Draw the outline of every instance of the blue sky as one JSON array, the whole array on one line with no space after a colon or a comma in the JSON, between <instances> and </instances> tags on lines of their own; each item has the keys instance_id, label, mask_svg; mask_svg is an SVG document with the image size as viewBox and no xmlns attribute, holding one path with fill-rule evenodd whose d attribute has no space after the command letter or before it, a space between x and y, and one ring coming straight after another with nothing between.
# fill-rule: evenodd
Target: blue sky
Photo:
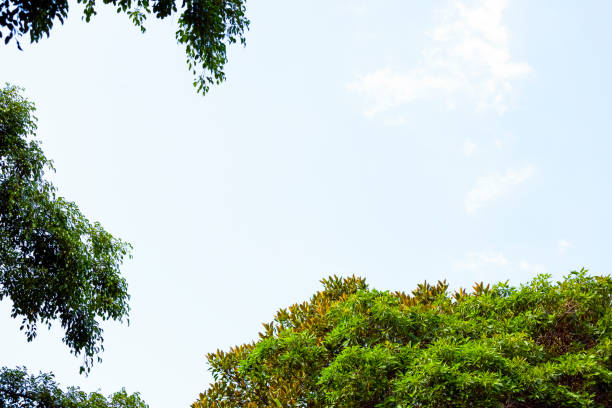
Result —
<instances>
[{"instance_id":1,"label":"blue sky","mask_svg":"<svg viewBox=\"0 0 612 408\"><path fill-rule=\"evenodd\" d=\"M123 266L132 296L131 325L106 324L104 361L87 377L77 375L80 362L69 354L58 329L42 330L35 342L27 344L17 321L9 319L9 302L0 303L0 362L55 373L60 383L110 393L122 387L140 392L153 408L189 405L210 381L204 354L255 339L261 323L270 320L277 309L305 299L321 287L317 280L331 274L364 276L377 289L410 290L419 282L446 278L453 287L469 286L476 280L523 282L544 271L557 278L583 266L598 274L610 274L611 189L612 65L610 19L612 3L606 1L545 3L517 0L405 2L401 1L317 0L308 2L250 2L247 9L252 22L246 48L233 47L227 69L228 81L203 97L195 93L182 50L174 41L174 21L150 22L144 36L123 16L104 6L89 25L81 21L75 4L65 26L54 27L49 38L20 52L12 47L0 47L0 79L25 87L27 96L38 104L39 138L58 171L52 177L62 195L76 202L87 216L134 245L134 258Z\"/></svg>"}]
</instances>

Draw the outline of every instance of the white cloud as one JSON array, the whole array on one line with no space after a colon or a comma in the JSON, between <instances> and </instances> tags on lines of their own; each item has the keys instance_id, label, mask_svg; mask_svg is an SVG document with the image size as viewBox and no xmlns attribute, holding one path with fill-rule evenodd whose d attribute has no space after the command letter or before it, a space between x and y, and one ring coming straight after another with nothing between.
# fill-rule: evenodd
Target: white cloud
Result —
<instances>
[{"instance_id":1,"label":"white cloud","mask_svg":"<svg viewBox=\"0 0 612 408\"><path fill-rule=\"evenodd\" d=\"M341 12L345 13L359 16L363 16L367 15L368 11L368 6L364 0L359 1L353 0L346 0L338 3Z\"/></svg>"},{"instance_id":2,"label":"white cloud","mask_svg":"<svg viewBox=\"0 0 612 408\"><path fill-rule=\"evenodd\" d=\"M539 274L543 274L547 273L547 269L544 265L538 264L531 264L525 261L521 261L519 264L519 268L523 271L529 273L529 274L534 276Z\"/></svg>"},{"instance_id":3,"label":"white cloud","mask_svg":"<svg viewBox=\"0 0 612 408\"><path fill-rule=\"evenodd\" d=\"M465 259L453 262L453 268L457 270L477 273L486 272L487 269L505 267L508 265L508 261L502 252L468 252Z\"/></svg>"},{"instance_id":4,"label":"white cloud","mask_svg":"<svg viewBox=\"0 0 612 408\"><path fill-rule=\"evenodd\" d=\"M469 139L464 141L463 147L463 151L466 156L472 156L478 149L478 145L470 140Z\"/></svg>"},{"instance_id":5,"label":"white cloud","mask_svg":"<svg viewBox=\"0 0 612 408\"><path fill-rule=\"evenodd\" d=\"M384 119L383 123L387 126L400 126L405 124L406 122L406 118L402 116L395 116L393 117L389 117Z\"/></svg>"},{"instance_id":6,"label":"white cloud","mask_svg":"<svg viewBox=\"0 0 612 408\"><path fill-rule=\"evenodd\" d=\"M516 284L532 279L535 275L546 273L547 269L544 265L538 264L533 264L523 260L519 262L509 260L501 251L472 251L467 253L462 259L452 262L452 268L456 273L457 282L450 282L459 286L468 287L474 282L483 281L486 283L494 283L507 280L511 280Z\"/></svg>"},{"instance_id":7,"label":"white cloud","mask_svg":"<svg viewBox=\"0 0 612 408\"><path fill-rule=\"evenodd\" d=\"M452 269L460 274L457 275L457 282L452 283L460 285L470 285L474 282L479 281L485 281L490 282L498 280L503 276L507 276L509 272L508 268L509 262L502 252L488 251L481 252L477 251L473 251L467 253L463 259L455 260L452 264Z\"/></svg>"},{"instance_id":8,"label":"white cloud","mask_svg":"<svg viewBox=\"0 0 612 408\"><path fill-rule=\"evenodd\" d=\"M533 166L528 165L519 169L508 169L504 174L496 174L480 177L477 181L475 187L466 194L465 203L466 210L471 214L488 203L510 192L517 186L525 182L532 177L534 170Z\"/></svg>"},{"instance_id":9,"label":"white cloud","mask_svg":"<svg viewBox=\"0 0 612 408\"><path fill-rule=\"evenodd\" d=\"M371 101L364 113L369 117L374 117L380 113L417 100L440 99L449 107L455 106L455 99L459 96L466 97L475 104L478 110L492 109L502 114L508 108L508 100L512 93L514 81L526 77L531 71L531 67L525 62L514 61L510 53L508 33L502 19L508 0L477 0L473 6L467 6L464 1L452 0L447 8L438 13L438 22L430 34L430 42L422 52L422 61L415 67L405 72L401 72L388 68L384 68L359 76L347 85L348 90L365 95Z\"/></svg>"},{"instance_id":10,"label":"white cloud","mask_svg":"<svg viewBox=\"0 0 612 408\"><path fill-rule=\"evenodd\" d=\"M476 155L481 155L490 153L492 151L500 151L506 148L506 142L501 138L497 138L490 142L479 141L478 143L469 138L464 140L461 150L465 156L470 157Z\"/></svg>"},{"instance_id":11,"label":"white cloud","mask_svg":"<svg viewBox=\"0 0 612 408\"><path fill-rule=\"evenodd\" d=\"M572 247L572 244L568 241L564 239L562 239L558 241L558 247L560 254L566 254L568 250L568 249Z\"/></svg>"}]
</instances>

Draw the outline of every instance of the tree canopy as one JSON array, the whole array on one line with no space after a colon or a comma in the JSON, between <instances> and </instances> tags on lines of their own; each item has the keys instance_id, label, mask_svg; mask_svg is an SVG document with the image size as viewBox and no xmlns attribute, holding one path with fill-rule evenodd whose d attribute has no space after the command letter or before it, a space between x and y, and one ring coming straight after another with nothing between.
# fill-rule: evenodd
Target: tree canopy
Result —
<instances>
[{"instance_id":1,"label":"tree canopy","mask_svg":"<svg viewBox=\"0 0 612 408\"><path fill-rule=\"evenodd\" d=\"M103 4L110 4L117 12L126 14L134 24L144 32L146 18L152 15L160 20L179 13L178 26L175 36L179 44L185 46L187 65L195 76L194 85L200 93L206 94L212 84L218 84L225 80L224 66L227 62L227 45L239 42L245 44L245 35L250 23L246 16L246 0L184 0L180 2L173 0L103 0ZM31 42L37 42L45 36L49 36L52 27L58 21L62 24L68 16L69 6L68 0L44 0L40 1L20 0L0 0L0 36L7 45L13 38L20 49L19 37L28 34ZM83 4L83 17L88 23L96 14L96 0L77 0L77 4Z\"/></svg>"},{"instance_id":2,"label":"tree canopy","mask_svg":"<svg viewBox=\"0 0 612 408\"><path fill-rule=\"evenodd\" d=\"M43 373L36 375L29 375L25 368L10 369L0 368L0 408L132 408L148 408L147 404L141 399L138 393L129 395L124 389L111 395L107 398L98 392L88 393L82 391L77 387L70 387L64 392L55 381L53 374Z\"/></svg>"},{"instance_id":3,"label":"tree canopy","mask_svg":"<svg viewBox=\"0 0 612 408\"><path fill-rule=\"evenodd\" d=\"M571 274L560 282L552 283L548 275L539 276L527 284L514 288L502 282L492 286L477 283L470 294L462 290L449 294L446 282L420 284L411 294L370 289L362 278L332 278L322 280L324 289L305 302L281 309L259 335L259 341L208 354L207 358L215 381L200 396L192 408L267 407L330 407L343 408L366 407L418 407L423 408L498 407L612 407L612 279L608 276L592 277L583 270Z\"/></svg>"},{"instance_id":4,"label":"tree canopy","mask_svg":"<svg viewBox=\"0 0 612 408\"><path fill-rule=\"evenodd\" d=\"M0 91L0 299L9 298L12 302L11 317L22 317L22 328L30 342L36 335L38 323L50 326L55 319L60 322L65 331L64 341L75 355L83 354L84 360L81 370L90 369L94 357L104 348L100 321L110 319L122 321L129 313L127 283L120 273L120 267L125 256L129 256L130 245L108 233L98 222L92 223L83 215L75 204L56 195L56 189L45 177L45 172L53 170L52 164L45 156L38 141L32 139L36 128L33 104L24 98L17 87L8 85Z\"/></svg>"}]
</instances>

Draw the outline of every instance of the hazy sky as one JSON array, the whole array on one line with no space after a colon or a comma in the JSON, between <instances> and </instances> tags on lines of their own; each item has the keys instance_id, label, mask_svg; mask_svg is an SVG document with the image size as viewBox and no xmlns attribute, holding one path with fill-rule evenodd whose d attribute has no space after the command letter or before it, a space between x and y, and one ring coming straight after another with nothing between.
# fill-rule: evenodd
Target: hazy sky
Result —
<instances>
[{"instance_id":1,"label":"hazy sky","mask_svg":"<svg viewBox=\"0 0 612 408\"><path fill-rule=\"evenodd\" d=\"M26 95L38 105L39 137L47 156L54 160L57 172L52 178L62 195L78 204L85 215L134 245L134 257L123 268L132 296L131 325L105 324L105 353L88 378L78 374L79 360L70 355L56 327L29 344L9 315L9 301L0 302L0 364L55 372L59 383L110 393L125 386L129 392L140 391L152 408L187 407L210 382L204 354L252 340L277 309L305 299L320 288L319 279L332 274L365 276L373 288L410 291L419 282L446 278L453 287L470 286L475 280L523 282L544 271L558 278L583 266L598 274L611 273L612 73L612 2L606 1L410 1L321 0L296 2L249 1L248 14L252 21L246 48L232 47L226 82L203 97L195 93L182 49L174 41L175 21L149 22L145 36L108 6L89 24L82 22L75 3L66 25L54 27L49 38L20 52L13 46L0 46L0 80L26 87Z\"/></svg>"}]
</instances>

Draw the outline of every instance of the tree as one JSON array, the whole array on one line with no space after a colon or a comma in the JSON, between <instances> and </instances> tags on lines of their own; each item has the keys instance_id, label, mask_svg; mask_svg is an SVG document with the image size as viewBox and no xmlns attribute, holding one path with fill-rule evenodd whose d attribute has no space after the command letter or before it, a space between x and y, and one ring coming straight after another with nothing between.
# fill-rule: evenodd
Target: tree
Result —
<instances>
[{"instance_id":1,"label":"tree","mask_svg":"<svg viewBox=\"0 0 612 408\"><path fill-rule=\"evenodd\" d=\"M137 393L129 395L124 389L106 398L101 394L96 392L88 394L76 387L71 387L65 392L55 383L53 374L42 373L37 376L29 375L26 368L10 369L0 368L0 408L131 408L149 408Z\"/></svg>"},{"instance_id":2,"label":"tree","mask_svg":"<svg viewBox=\"0 0 612 408\"><path fill-rule=\"evenodd\" d=\"M160 20L180 12L178 20L178 28L175 35L178 43L185 46L188 67L195 76L194 85L200 93L207 93L211 84L218 84L226 79L224 67L227 61L227 45L239 42L244 46L246 42L244 34L250 23L245 14L246 8L246 0L183 0L181 4L174 0L102 0L106 4L110 4L116 8L117 13L125 13L135 25L145 32L144 22L148 16L153 15ZM20 0L0 0L0 36L7 44L14 38L20 50L21 48L18 38L29 33L31 43L37 42L44 36L48 36L56 20L63 24L68 15L68 0L44 0L40 1ZM84 5L83 16L88 23L96 13L95 0L77 0L77 3Z\"/></svg>"},{"instance_id":3,"label":"tree","mask_svg":"<svg viewBox=\"0 0 612 408\"><path fill-rule=\"evenodd\" d=\"M195 408L253 407L334 407L338 408L371 407L408 407L431 408L482 407L500 408L521 407L612 407L612 281L611 277L590 277L583 271L572 273L561 282L551 283L549 275L541 275L528 284L516 288L504 283L493 285L476 284L470 295L462 289L450 295L445 281L432 285L425 282L410 294L369 289L363 279L354 277L342 279L335 277L322 280L324 288L306 302L281 309L259 335L259 341L234 347L227 352L218 351L207 355L214 381L191 407Z\"/></svg>"},{"instance_id":4,"label":"tree","mask_svg":"<svg viewBox=\"0 0 612 408\"><path fill-rule=\"evenodd\" d=\"M75 204L57 196L55 187L44 178L45 172L53 170L52 163L46 158L37 141L31 139L36 129L33 104L21 96L18 88L8 85L0 93L0 299L10 298L12 302L11 317L22 317L22 328L30 342L36 335L38 323L49 325L57 319L65 330L64 342L76 356L82 353L84 361L81 371L90 369L93 359L104 348L100 320L112 319L122 321L129 313L127 285L119 270L124 258L129 255L130 245L114 237L99 224L88 221Z\"/></svg>"}]
</instances>

